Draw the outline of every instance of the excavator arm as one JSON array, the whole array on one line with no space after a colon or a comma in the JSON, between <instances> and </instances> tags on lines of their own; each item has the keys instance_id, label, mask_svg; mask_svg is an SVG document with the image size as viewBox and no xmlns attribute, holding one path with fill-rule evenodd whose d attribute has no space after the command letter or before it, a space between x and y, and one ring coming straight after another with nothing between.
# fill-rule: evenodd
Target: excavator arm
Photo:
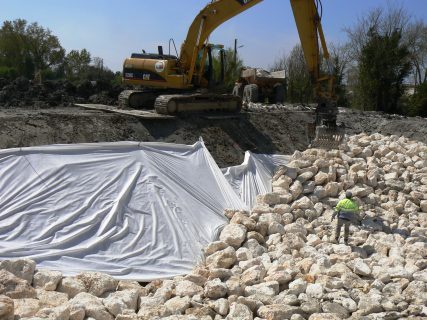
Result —
<instances>
[{"instance_id":1,"label":"excavator arm","mask_svg":"<svg viewBox=\"0 0 427 320\"><path fill-rule=\"evenodd\" d=\"M321 22L321 0L290 0L308 70L314 89L314 94L317 104L316 111L315 138L311 146L316 147L337 148L343 140L344 134L343 130L337 126L337 116L338 112L335 91L334 78L331 65L329 52L326 43ZM326 62L326 72L322 72L321 67L322 58L321 51Z\"/></svg>"},{"instance_id":2,"label":"excavator arm","mask_svg":"<svg viewBox=\"0 0 427 320\"><path fill-rule=\"evenodd\" d=\"M311 0L290 0L296 23L308 70L314 87L316 99L324 99L333 100L335 99L334 88L334 77L331 73L321 74L320 67L321 61L319 45L319 39L322 50L323 58L328 62L330 58L323 31L318 6L321 5L319 1ZM326 82L327 86L323 86Z\"/></svg>"},{"instance_id":3,"label":"excavator arm","mask_svg":"<svg viewBox=\"0 0 427 320\"><path fill-rule=\"evenodd\" d=\"M189 81L192 81L193 76L199 51L202 49L211 33L219 26L226 21L259 3L264 0L214 0L204 8L200 12L196 17L190 27L186 38L181 48L180 58L180 62L182 69L187 71Z\"/></svg>"},{"instance_id":4,"label":"excavator arm","mask_svg":"<svg viewBox=\"0 0 427 320\"><path fill-rule=\"evenodd\" d=\"M314 96L318 105L316 109L316 131L313 146L324 147L337 147L343 139L343 132L337 128L336 120L338 111L336 103L334 80L329 60L329 55L321 23L321 0L290 0L306 62L314 89ZM180 62L182 69L186 71L188 81L192 81L196 71L196 63L199 52L206 44L208 38L213 31L224 22L263 1L264 0L213 0L197 15L190 27L186 39L181 47ZM321 52L327 64L327 72L322 74L321 65L322 61Z\"/></svg>"}]
</instances>

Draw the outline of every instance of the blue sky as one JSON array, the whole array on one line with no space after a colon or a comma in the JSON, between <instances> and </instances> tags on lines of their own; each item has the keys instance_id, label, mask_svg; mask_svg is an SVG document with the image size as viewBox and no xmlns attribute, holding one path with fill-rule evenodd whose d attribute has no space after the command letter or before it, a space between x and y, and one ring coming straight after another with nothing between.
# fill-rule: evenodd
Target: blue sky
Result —
<instances>
[{"instance_id":1,"label":"blue sky","mask_svg":"<svg viewBox=\"0 0 427 320\"><path fill-rule=\"evenodd\" d=\"M30 22L36 21L42 26L50 29L60 40L62 45L67 51L86 48L92 55L103 58L106 65L115 71L120 70L124 59L133 52L138 52L142 49L155 53L158 45L163 45L167 52L169 38L174 38L178 48L182 42L193 19L209 0L44 0L0 0L0 22L22 18ZM266 0L220 26L211 36L210 42L223 44L230 47L234 45L234 39L238 38L239 44L244 46L238 50L246 65L265 67L270 66L276 58L289 51L299 40L289 1L285 0ZM381 6L386 7L388 3L402 5L413 18L427 21L427 0L323 0L323 25L328 42L345 42L345 34L342 28L354 25L360 17L371 9Z\"/></svg>"}]
</instances>

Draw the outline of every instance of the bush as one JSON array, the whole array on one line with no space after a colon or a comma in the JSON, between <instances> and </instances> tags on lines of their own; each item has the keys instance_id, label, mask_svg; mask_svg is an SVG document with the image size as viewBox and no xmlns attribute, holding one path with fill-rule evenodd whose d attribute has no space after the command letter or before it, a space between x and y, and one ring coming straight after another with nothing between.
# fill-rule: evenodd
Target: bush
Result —
<instances>
[{"instance_id":1,"label":"bush","mask_svg":"<svg viewBox=\"0 0 427 320\"><path fill-rule=\"evenodd\" d=\"M425 82L418 86L415 91L414 95L410 98L409 99L407 107L405 109L405 113L410 116L418 116L427 117L427 81L425 81Z\"/></svg>"},{"instance_id":2,"label":"bush","mask_svg":"<svg viewBox=\"0 0 427 320\"><path fill-rule=\"evenodd\" d=\"M18 73L16 69L14 68L4 66L0 66L0 78L4 78L10 80L11 80L15 79L18 75Z\"/></svg>"}]
</instances>

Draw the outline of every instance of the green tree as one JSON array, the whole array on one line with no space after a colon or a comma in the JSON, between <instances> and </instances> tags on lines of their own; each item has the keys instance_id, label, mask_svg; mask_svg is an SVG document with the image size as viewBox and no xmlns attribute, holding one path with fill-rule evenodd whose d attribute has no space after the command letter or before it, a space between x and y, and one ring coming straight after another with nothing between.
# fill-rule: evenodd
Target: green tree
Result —
<instances>
[{"instance_id":1,"label":"green tree","mask_svg":"<svg viewBox=\"0 0 427 320\"><path fill-rule=\"evenodd\" d=\"M224 82L223 86L219 89L225 92L230 93L232 90L236 81L240 77L240 73L243 66L243 60L239 56L235 56L234 49L230 48L226 48L224 51ZM213 66L214 74L215 78L219 80L221 72L221 64L220 53L218 50L213 57Z\"/></svg>"},{"instance_id":2,"label":"green tree","mask_svg":"<svg viewBox=\"0 0 427 320\"><path fill-rule=\"evenodd\" d=\"M402 34L400 30L395 30L388 34L381 34L374 28L369 31L367 42L362 48L359 63L359 85L358 89L361 103L365 110L370 110L383 111L389 113L393 113L402 112L398 108L398 102L404 93L403 82L408 75L411 69L411 64L409 58L409 51L407 46L402 43Z\"/></svg>"},{"instance_id":3,"label":"green tree","mask_svg":"<svg viewBox=\"0 0 427 320\"><path fill-rule=\"evenodd\" d=\"M286 64L287 78L287 86L288 90L287 95L289 101L296 103L307 103L313 101L313 86L308 72L304 55L301 45L296 45L292 50L287 58Z\"/></svg>"},{"instance_id":4,"label":"green tree","mask_svg":"<svg viewBox=\"0 0 427 320\"><path fill-rule=\"evenodd\" d=\"M225 51L225 70L224 81L227 88L227 92L231 92L234 86L236 81L240 76L241 71L243 66L243 61L239 55L237 54L235 55L234 49L228 47Z\"/></svg>"},{"instance_id":5,"label":"green tree","mask_svg":"<svg viewBox=\"0 0 427 320\"><path fill-rule=\"evenodd\" d=\"M35 72L40 72L57 67L64 61L65 51L60 44L59 39L51 33L50 29L45 29L34 22L29 25L26 29L27 42L30 55L35 68Z\"/></svg>"},{"instance_id":6,"label":"green tree","mask_svg":"<svg viewBox=\"0 0 427 320\"><path fill-rule=\"evenodd\" d=\"M12 77L20 75L31 77L34 73L34 64L28 50L28 44L26 32L26 28L27 24L26 20L20 19L12 21L4 21L0 31L0 64L2 71L3 69L2 75Z\"/></svg>"},{"instance_id":7,"label":"green tree","mask_svg":"<svg viewBox=\"0 0 427 320\"><path fill-rule=\"evenodd\" d=\"M52 35L51 31L40 26L36 22L28 25L26 20L20 19L12 21L4 21L0 31L0 67L16 70L17 75L22 75L31 78L36 74L40 75L49 69L54 69L61 65L65 54L65 50L61 46L57 37Z\"/></svg>"},{"instance_id":8,"label":"green tree","mask_svg":"<svg viewBox=\"0 0 427 320\"><path fill-rule=\"evenodd\" d=\"M104 65L104 62L102 58L98 57L94 57L93 59L92 57L92 62L88 69L87 74L87 79L89 80L102 81L107 82L115 80L115 74L109 68Z\"/></svg>"},{"instance_id":9,"label":"green tree","mask_svg":"<svg viewBox=\"0 0 427 320\"><path fill-rule=\"evenodd\" d=\"M337 105L341 107L348 107L349 105L346 80L347 69L349 68L350 61L349 50L348 46L344 45L335 45L331 43L329 46L330 56L330 61L332 68L332 72L335 79L335 92L337 99Z\"/></svg>"},{"instance_id":10,"label":"green tree","mask_svg":"<svg viewBox=\"0 0 427 320\"><path fill-rule=\"evenodd\" d=\"M72 50L66 55L65 60L65 65L66 75L69 80L82 80L84 76L88 71L91 60L91 54L85 49L79 50L81 51L76 50Z\"/></svg>"},{"instance_id":11,"label":"green tree","mask_svg":"<svg viewBox=\"0 0 427 320\"><path fill-rule=\"evenodd\" d=\"M418 116L427 117L427 80L425 80L425 81L416 87L415 92L413 96L409 98L409 105L408 105L406 110L406 114L410 116Z\"/></svg>"}]
</instances>

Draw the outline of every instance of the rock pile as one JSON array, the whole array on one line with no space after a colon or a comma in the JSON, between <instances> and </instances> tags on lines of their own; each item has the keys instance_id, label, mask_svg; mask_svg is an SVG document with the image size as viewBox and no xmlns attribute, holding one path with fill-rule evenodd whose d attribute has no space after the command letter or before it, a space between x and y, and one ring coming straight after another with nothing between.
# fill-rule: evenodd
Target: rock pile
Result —
<instances>
[{"instance_id":1,"label":"rock pile","mask_svg":"<svg viewBox=\"0 0 427 320\"><path fill-rule=\"evenodd\" d=\"M427 145L394 136L387 137L377 134L369 136L364 134L350 137L344 150L327 151L312 149L295 153L288 165L280 168L273 179L273 193L258 196L257 204L251 212L229 210L224 213L231 221L222 231L219 240L208 245L204 250L205 260L188 275L168 280L152 282L144 287L135 282L117 281L106 275L84 272L76 277L62 277L60 273L40 270L36 271L34 262L26 260L4 261L0 263L0 319L13 319L13 312L23 319L116 319L120 320L135 319L243 319L293 320L350 319L426 319L427 312ZM362 209L363 219L360 226L352 226L349 245L331 243L333 208L345 190L351 190Z\"/></svg>"}]
</instances>

